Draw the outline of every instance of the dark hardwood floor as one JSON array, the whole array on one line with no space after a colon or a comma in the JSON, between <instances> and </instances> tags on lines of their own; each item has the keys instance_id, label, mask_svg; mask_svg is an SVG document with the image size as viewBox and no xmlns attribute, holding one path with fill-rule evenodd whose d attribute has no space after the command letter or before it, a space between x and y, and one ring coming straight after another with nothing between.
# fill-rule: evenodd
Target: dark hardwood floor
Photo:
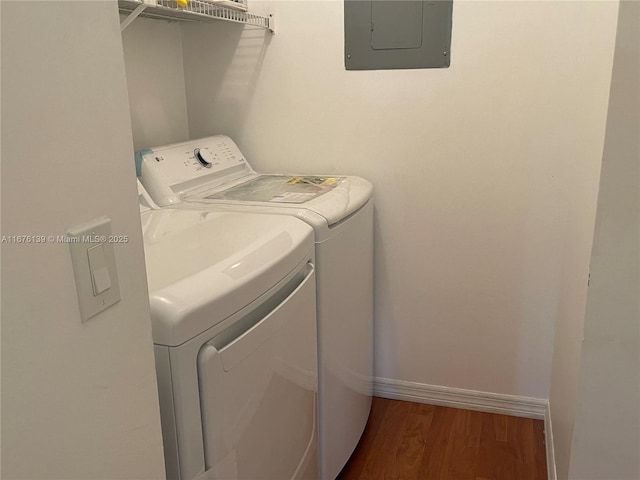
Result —
<instances>
[{"instance_id":1,"label":"dark hardwood floor","mask_svg":"<svg viewBox=\"0 0 640 480\"><path fill-rule=\"evenodd\" d=\"M347 464L337 480L543 480L547 480L543 421L379 398L374 398L369 421L358 446Z\"/></svg>"}]
</instances>

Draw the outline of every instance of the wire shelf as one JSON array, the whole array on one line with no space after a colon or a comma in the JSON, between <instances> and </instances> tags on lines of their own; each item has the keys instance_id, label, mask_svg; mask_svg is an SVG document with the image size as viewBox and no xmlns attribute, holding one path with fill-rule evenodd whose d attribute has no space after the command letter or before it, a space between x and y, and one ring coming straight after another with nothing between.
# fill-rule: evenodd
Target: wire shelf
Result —
<instances>
[{"instance_id":1,"label":"wire shelf","mask_svg":"<svg viewBox=\"0 0 640 480\"><path fill-rule=\"evenodd\" d=\"M119 12L125 14L131 14L128 18L122 22L122 30L137 16L174 21L189 21L202 22L212 20L222 20L254 26L266 29L273 33L273 16L263 16L247 12L246 0L192 0L184 7L179 6L175 0L118 0Z\"/></svg>"}]
</instances>

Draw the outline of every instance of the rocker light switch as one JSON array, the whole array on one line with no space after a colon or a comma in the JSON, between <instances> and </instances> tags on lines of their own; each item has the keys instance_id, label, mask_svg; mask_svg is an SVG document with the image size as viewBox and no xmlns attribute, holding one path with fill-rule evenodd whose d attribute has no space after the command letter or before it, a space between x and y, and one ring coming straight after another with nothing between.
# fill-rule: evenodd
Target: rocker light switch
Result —
<instances>
[{"instance_id":1,"label":"rocker light switch","mask_svg":"<svg viewBox=\"0 0 640 480\"><path fill-rule=\"evenodd\" d=\"M87 250L89 265L92 281L93 292L94 296L98 295L109 289L111 285L110 277L108 268L106 264L104 248L104 244L101 243Z\"/></svg>"},{"instance_id":2,"label":"rocker light switch","mask_svg":"<svg viewBox=\"0 0 640 480\"><path fill-rule=\"evenodd\" d=\"M86 321L112 305L120 301L120 295L116 263L113 244L108 241L111 236L110 218L102 218L68 231L68 242L70 247L79 306L82 322Z\"/></svg>"}]
</instances>

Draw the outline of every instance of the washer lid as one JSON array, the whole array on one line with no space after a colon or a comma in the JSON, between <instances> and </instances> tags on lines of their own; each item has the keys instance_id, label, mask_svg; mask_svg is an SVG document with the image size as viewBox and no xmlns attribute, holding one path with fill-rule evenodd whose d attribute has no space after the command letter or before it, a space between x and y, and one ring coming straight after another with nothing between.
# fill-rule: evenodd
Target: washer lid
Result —
<instances>
[{"instance_id":1,"label":"washer lid","mask_svg":"<svg viewBox=\"0 0 640 480\"><path fill-rule=\"evenodd\" d=\"M185 199L192 201L201 201L206 202L217 201L234 204L245 203L256 205L267 205L273 207L304 208L310 210L325 218L329 226L339 222L363 206L371 197L373 190L371 183L359 177L270 175L266 174L260 174L242 183L229 187L203 193L199 192Z\"/></svg>"},{"instance_id":2,"label":"washer lid","mask_svg":"<svg viewBox=\"0 0 640 480\"><path fill-rule=\"evenodd\" d=\"M141 214L154 340L156 344L176 346L181 344L230 316L260 296L295 268L313 248L312 228L293 217L189 210L154 210Z\"/></svg>"},{"instance_id":3,"label":"washer lid","mask_svg":"<svg viewBox=\"0 0 640 480\"><path fill-rule=\"evenodd\" d=\"M207 196L208 199L215 199L283 203L300 204L305 203L329 192L344 181L345 177L297 176L261 174L253 177L249 180Z\"/></svg>"}]
</instances>

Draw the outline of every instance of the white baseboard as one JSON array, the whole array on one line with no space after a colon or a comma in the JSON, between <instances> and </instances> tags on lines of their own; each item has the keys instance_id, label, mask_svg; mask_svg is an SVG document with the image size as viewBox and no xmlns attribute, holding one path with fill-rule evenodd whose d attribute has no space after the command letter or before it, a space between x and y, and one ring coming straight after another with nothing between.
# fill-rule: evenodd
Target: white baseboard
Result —
<instances>
[{"instance_id":1,"label":"white baseboard","mask_svg":"<svg viewBox=\"0 0 640 480\"><path fill-rule=\"evenodd\" d=\"M548 401L547 403L544 421L546 456L547 466L548 480L556 480L557 478L553 438L553 434L551 418L550 405Z\"/></svg>"},{"instance_id":2,"label":"white baseboard","mask_svg":"<svg viewBox=\"0 0 640 480\"><path fill-rule=\"evenodd\" d=\"M376 377L374 379L373 392L374 396L399 400L471 410L544 420L545 444L548 476L548 480L556 480L556 473L551 420L548 400L537 398L500 394L440 386Z\"/></svg>"},{"instance_id":3,"label":"white baseboard","mask_svg":"<svg viewBox=\"0 0 640 480\"><path fill-rule=\"evenodd\" d=\"M532 418L544 420L547 409L548 400L542 399L508 395L425 384L384 378L374 378L374 395L379 397L458 408L470 410L475 410L521 417Z\"/></svg>"}]
</instances>

